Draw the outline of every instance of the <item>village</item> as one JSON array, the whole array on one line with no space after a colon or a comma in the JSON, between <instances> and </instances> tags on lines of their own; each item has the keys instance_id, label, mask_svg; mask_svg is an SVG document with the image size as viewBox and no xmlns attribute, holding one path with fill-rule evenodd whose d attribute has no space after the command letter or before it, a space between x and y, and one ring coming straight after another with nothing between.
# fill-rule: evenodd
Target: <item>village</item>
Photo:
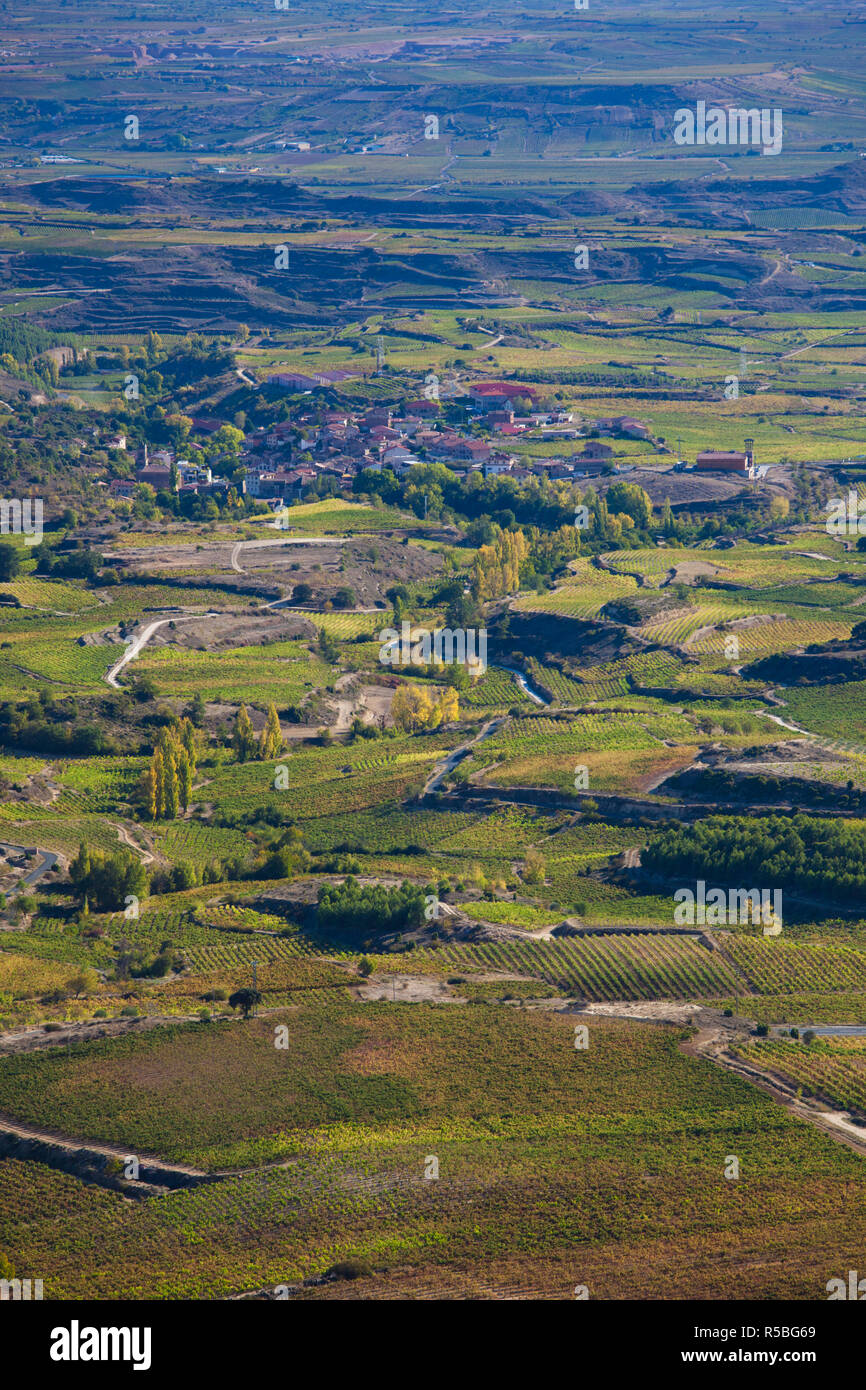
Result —
<instances>
[{"instance_id":1,"label":"village","mask_svg":"<svg viewBox=\"0 0 866 1390\"><path fill-rule=\"evenodd\" d=\"M420 464L442 463L462 479L475 472L485 477L505 475L521 483L534 477L578 481L632 470L645 456L616 456L616 441L644 441L678 471L691 470L645 423L629 415L589 421L548 401L537 388L511 381L481 381L463 386L463 394L442 400L431 392L400 404L336 408L328 404L302 404L291 419L254 429L244 437L239 459L225 460L234 477L216 476L211 466L195 460L200 447L191 440L184 448L191 457L182 459L171 449L148 450L146 443L137 453L135 478L114 479L107 488L111 497L131 500L138 485L147 484L157 492L241 494L280 507L311 492L328 496L350 491L359 472L388 470L399 476ZM698 454L693 470L750 479L755 475L749 440L745 450L704 450ZM297 394L337 385L346 373L328 372L311 377L285 372L268 377L268 388ZM573 453L523 458L508 445L518 437L547 444L574 442ZM467 422L461 427L451 424L444 406L457 401ZM193 427L205 436L220 427L220 420L193 418Z\"/></svg>"}]
</instances>

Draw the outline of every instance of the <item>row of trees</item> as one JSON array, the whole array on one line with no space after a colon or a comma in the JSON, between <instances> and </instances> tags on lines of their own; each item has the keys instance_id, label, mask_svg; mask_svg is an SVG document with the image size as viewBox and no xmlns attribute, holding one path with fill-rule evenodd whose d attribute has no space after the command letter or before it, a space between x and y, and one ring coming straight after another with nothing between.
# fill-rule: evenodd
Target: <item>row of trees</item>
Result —
<instances>
[{"instance_id":1,"label":"row of trees","mask_svg":"<svg viewBox=\"0 0 866 1390\"><path fill-rule=\"evenodd\" d=\"M190 720L184 717L171 726L160 731L150 765L142 775L141 789L145 808L150 819L175 819L179 813L187 811L197 764L197 747L196 732Z\"/></svg>"},{"instance_id":2,"label":"row of trees","mask_svg":"<svg viewBox=\"0 0 866 1390\"><path fill-rule=\"evenodd\" d=\"M257 739L246 705L242 704L237 714L233 736L233 745L239 761L244 762L257 757L262 760L271 760L279 756L285 746L277 711L275 706L272 702L268 707L266 723Z\"/></svg>"},{"instance_id":3,"label":"row of trees","mask_svg":"<svg viewBox=\"0 0 866 1390\"><path fill-rule=\"evenodd\" d=\"M529 559L530 549L529 543L521 530L505 531L500 530L491 544L481 546L473 562L471 572L471 588L476 601L481 603L516 592L520 585L521 566Z\"/></svg>"}]
</instances>

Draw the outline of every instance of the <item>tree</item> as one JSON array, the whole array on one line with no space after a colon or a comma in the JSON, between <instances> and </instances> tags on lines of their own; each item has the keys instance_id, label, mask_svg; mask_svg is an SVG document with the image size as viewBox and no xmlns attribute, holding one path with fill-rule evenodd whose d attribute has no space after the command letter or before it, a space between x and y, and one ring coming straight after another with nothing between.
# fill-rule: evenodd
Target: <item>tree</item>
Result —
<instances>
[{"instance_id":1,"label":"tree","mask_svg":"<svg viewBox=\"0 0 866 1390\"><path fill-rule=\"evenodd\" d=\"M66 987L76 998L80 998L83 994L92 994L98 986L99 980L97 973L93 968L85 967L70 978Z\"/></svg>"},{"instance_id":2,"label":"tree","mask_svg":"<svg viewBox=\"0 0 866 1390\"><path fill-rule=\"evenodd\" d=\"M228 1003L232 1009L241 1008L244 1019L248 1018L254 1007L261 1003L262 995L260 991L249 988L245 988L234 992L229 998Z\"/></svg>"},{"instance_id":3,"label":"tree","mask_svg":"<svg viewBox=\"0 0 866 1390\"><path fill-rule=\"evenodd\" d=\"M605 500L608 511L611 515L628 515L639 529L649 529L652 517L652 505L650 497L640 485L624 482L616 482L606 491Z\"/></svg>"},{"instance_id":4,"label":"tree","mask_svg":"<svg viewBox=\"0 0 866 1390\"><path fill-rule=\"evenodd\" d=\"M142 775L139 785L141 801L151 819L163 818L176 819L179 809L188 809L196 769L197 743L195 730L190 719L176 720L172 727L161 731L149 767Z\"/></svg>"},{"instance_id":5,"label":"tree","mask_svg":"<svg viewBox=\"0 0 866 1390\"><path fill-rule=\"evenodd\" d=\"M83 840L80 844L78 853L75 858L71 861L69 870L72 883L77 886L85 882L89 876L91 869L91 863L89 851Z\"/></svg>"},{"instance_id":6,"label":"tree","mask_svg":"<svg viewBox=\"0 0 866 1390\"><path fill-rule=\"evenodd\" d=\"M168 749L163 753L164 775L163 806L163 813L166 819L175 819L178 813L179 803L179 788L177 768L173 750Z\"/></svg>"},{"instance_id":7,"label":"tree","mask_svg":"<svg viewBox=\"0 0 866 1390\"><path fill-rule=\"evenodd\" d=\"M211 443L220 450L225 450L234 455L238 454L245 437L243 431L232 425L224 424L211 436Z\"/></svg>"},{"instance_id":8,"label":"tree","mask_svg":"<svg viewBox=\"0 0 866 1390\"><path fill-rule=\"evenodd\" d=\"M435 709L438 718L436 723L447 723L456 722L460 717L459 701L457 691L449 686L441 693Z\"/></svg>"},{"instance_id":9,"label":"tree","mask_svg":"<svg viewBox=\"0 0 866 1390\"><path fill-rule=\"evenodd\" d=\"M473 561L471 585L473 596L480 603L517 592L520 584L520 568L529 555L529 545L523 531L500 531L491 545L482 545Z\"/></svg>"},{"instance_id":10,"label":"tree","mask_svg":"<svg viewBox=\"0 0 866 1390\"><path fill-rule=\"evenodd\" d=\"M536 847L530 847L525 853L523 878L525 883L539 883L544 881L546 873L546 866L544 856Z\"/></svg>"},{"instance_id":11,"label":"tree","mask_svg":"<svg viewBox=\"0 0 866 1390\"><path fill-rule=\"evenodd\" d=\"M244 762L253 755L256 745L254 730L245 704L242 704L238 712L233 737L233 745L237 754L239 761Z\"/></svg>"},{"instance_id":12,"label":"tree","mask_svg":"<svg viewBox=\"0 0 866 1390\"><path fill-rule=\"evenodd\" d=\"M160 817L164 812L165 800L165 772L163 756L161 751L158 747L153 754L152 766L155 788L155 799L156 816Z\"/></svg>"},{"instance_id":13,"label":"tree","mask_svg":"<svg viewBox=\"0 0 866 1390\"><path fill-rule=\"evenodd\" d=\"M186 718L181 721L180 732L180 738L189 761L191 776L194 778L197 768L198 741L194 725L191 719Z\"/></svg>"},{"instance_id":14,"label":"tree","mask_svg":"<svg viewBox=\"0 0 866 1390\"><path fill-rule=\"evenodd\" d=\"M187 749L182 746L178 752L176 761L177 771L177 784L180 806L183 811L188 810L190 794L192 787L192 770Z\"/></svg>"},{"instance_id":15,"label":"tree","mask_svg":"<svg viewBox=\"0 0 866 1390\"><path fill-rule=\"evenodd\" d=\"M188 708L188 717L193 726L200 729L204 725L205 711L205 702L200 692L196 692Z\"/></svg>"},{"instance_id":16,"label":"tree","mask_svg":"<svg viewBox=\"0 0 866 1390\"><path fill-rule=\"evenodd\" d=\"M5 582L14 580L20 571L20 553L14 544L10 542L1 542L0 547L0 581Z\"/></svg>"},{"instance_id":17,"label":"tree","mask_svg":"<svg viewBox=\"0 0 866 1390\"><path fill-rule=\"evenodd\" d=\"M259 741L259 754L262 760L269 760L278 757L283 747L283 741L280 723L275 705L271 703L268 708L267 722L261 733Z\"/></svg>"},{"instance_id":18,"label":"tree","mask_svg":"<svg viewBox=\"0 0 866 1390\"><path fill-rule=\"evenodd\" d=\"M433 712L433 702L428 691L415 686L401 685L395 692L391 708L391 714L395 724L406 732L414 732L428 726Z\"/></svg>"},{"instance_id":19,"label":"tree","mask_svg":"<svg viewBox=\"0 0 866 1390\"><path fill-rule=\"evenodd\" d=\"M140 898L146 897L148 886L147 875L139 859L126 850L108 856L96 850L89 854L85 851L86 870L82 865L82 850L70 867L70 875L83 903L91 904L99 911L116 911L124 909L128 895Z\"/></svg>"},{"instance_id":20,"label":"tree","mask_svg":"<svg viewBox=\"0 0 866 1390\"><path fill-rule=\"evenodd\" d=\"M338 662L340 654L339 645L337 641L325 628L321 628L318 635L317 646L320 654L326 662L332 665Z\"/></svg>"}]
</instances>

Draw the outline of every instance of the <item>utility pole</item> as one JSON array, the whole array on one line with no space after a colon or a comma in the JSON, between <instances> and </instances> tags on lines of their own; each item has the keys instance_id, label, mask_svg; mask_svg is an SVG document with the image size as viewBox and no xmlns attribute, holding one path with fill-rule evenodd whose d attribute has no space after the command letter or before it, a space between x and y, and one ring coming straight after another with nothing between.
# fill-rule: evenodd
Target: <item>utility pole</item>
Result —
<instances>
[{"instance_id":1,"label":"utility pole","mask_svg":"<svg viewBox=\"0 0 866 1390\"><path fill-rule=\"evenodd\" d=\"M383 369L385 361L385 352L383 335L379 334L377 338L376 361L377 361L376 374L379 375Z\"/></svg>"}]
</instances>

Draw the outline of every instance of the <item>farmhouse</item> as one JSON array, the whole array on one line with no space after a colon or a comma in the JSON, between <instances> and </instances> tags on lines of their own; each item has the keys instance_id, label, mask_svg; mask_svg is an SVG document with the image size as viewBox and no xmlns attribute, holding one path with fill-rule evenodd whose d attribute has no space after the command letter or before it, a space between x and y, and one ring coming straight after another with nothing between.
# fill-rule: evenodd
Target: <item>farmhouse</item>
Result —
<instances>
[{"instance_id":1,"label":"farmhouse","mask_svg":"<svg viewBox=\"0 0 866 1390\"><path fill-rule=\"evenodd\" d=\"M643 439L650 438L651 430L642 422L632 417L624 416L601 419L593 423L595 428L600 434L615 435L622 435L632 438Z\"/></svg>"},{"instance_id":2,"label":"farmhouse","mask_svg":"<svg viewBox=\"0 0 866 1390\"><path fill-rule=\"evenodd\" d=\"M136 474L136 483L148 484L158 490L167 490L171 488L171 468L152 464L138 470Z\"/></svg>"},{"instance_id":3,"label":"farmhouse","mask_svg":"<svg viewBox=\"0 0 866 1390\"><path fill-rule=\"evenodd\" d=\"M483 412L513 409L513 402L519 398L527 398L534 403L540 394L536 389L518 383L517 382L481 382L470 385L468 394L473 405Z\"/></svg>"},{"instance_id":4,"label":"farmhouse","mask_svg":"<svg viewBox=\"0 0 866 1390\"><path fill-rule=\"evenodd\" d=\"M704 451L698 454L695 467L700 471L715 471L738 474L747 477L751 475L752 463L752 457L750 453L742 453L735 451Z\"/></svg>"}]
</instances>

